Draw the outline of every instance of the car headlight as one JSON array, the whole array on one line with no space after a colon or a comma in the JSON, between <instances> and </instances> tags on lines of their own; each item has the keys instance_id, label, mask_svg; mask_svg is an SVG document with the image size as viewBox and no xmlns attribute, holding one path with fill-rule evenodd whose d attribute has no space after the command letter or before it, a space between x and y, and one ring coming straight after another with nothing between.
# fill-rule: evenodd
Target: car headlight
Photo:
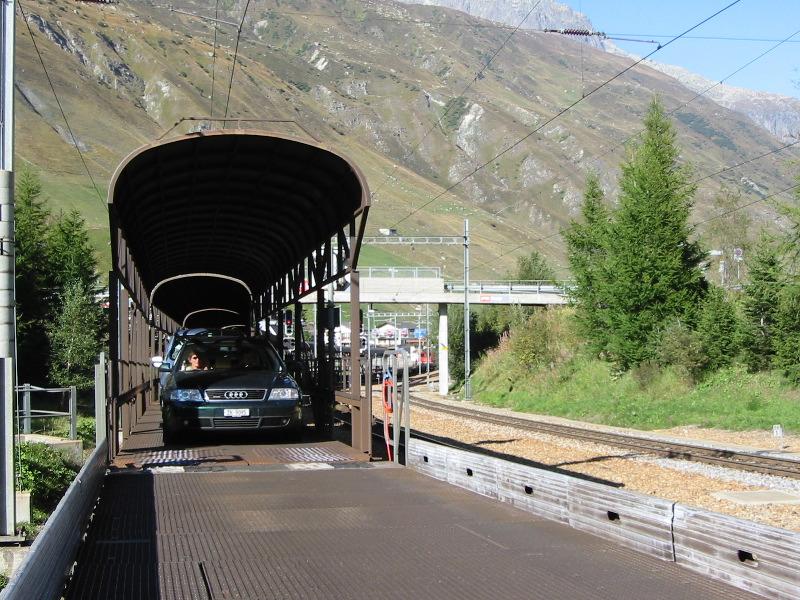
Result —
<instances>
[{"instance_id":1,"label":"car headlight","mask_svg":"<svg viewBox=\"0 0 800 600\"><path fill-rule=\"evenodd\" d=\"M276 387L278 388L273 388L270 392L268 400L297 400L299 397L299 392L296 388L286 387Z\"/></svg>"},{"instance_id":2,"label":"car headlight","mask_svg":"<svg viewBox=\"0 0 800 600\"><path fill-rule=\"evenodd\" d=\"M173 389L170 393L170 399L179 402L199 402L203 401L202 393L196 389Z\"/></svg>"}]
</instances>

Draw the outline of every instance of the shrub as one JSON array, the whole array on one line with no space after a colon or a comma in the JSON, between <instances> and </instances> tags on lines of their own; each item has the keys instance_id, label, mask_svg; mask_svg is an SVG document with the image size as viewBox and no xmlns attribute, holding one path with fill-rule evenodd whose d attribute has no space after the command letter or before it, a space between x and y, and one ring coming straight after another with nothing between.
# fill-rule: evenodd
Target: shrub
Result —
<instances>
[{"instance_id":1,"label":"shrub","mask_svg":"<svg viewBox=\"0 0 800 600\"><path fill-rule=\"evenodd\" d=\"M38 443L24 442L19 445L20 468L19 481L20 489L31 491L31 502L34 512L41 511L48 514L53 511L79 470L77 466L70 463L64 455L44 444Z\"/></svg>"},{"instance_id":2,"label":"shrub","mask_svg":"<svg viewBox=\"0 0 800 600\"><path fill-rule=\"evenodd\" d=\"M693 383L697 383L708 366L708 358L704 350L701 338L697 333L685 326L682 322L675 320L662 332L656 350L659 363L664 366L671 365L683 371Z\"/></svg>"},{"instance_id":3,"label":"shrub","mask_svg":"<svg viewBox=\"0 0 800 600\"><path fill-rule=\"evenodd\" d=\"M562 310L537 310L512 331L508 346L519 366L528 371L543 367L554 367L571 359L573 355L576 342L574 328L568 316L568 311Z\"/></svg>"},{"instance_id":4,"label":"shrub","mask_svg":"<svg viewBox=\"0 0 800 600\"><path fill-rule=\"evenodd\" d=\"M94 448L96 441L96 422L94 418L82 416L78 418L77 429L78 438L83 442L85 448L89 447Z\"/></svg>"}]
</instances>

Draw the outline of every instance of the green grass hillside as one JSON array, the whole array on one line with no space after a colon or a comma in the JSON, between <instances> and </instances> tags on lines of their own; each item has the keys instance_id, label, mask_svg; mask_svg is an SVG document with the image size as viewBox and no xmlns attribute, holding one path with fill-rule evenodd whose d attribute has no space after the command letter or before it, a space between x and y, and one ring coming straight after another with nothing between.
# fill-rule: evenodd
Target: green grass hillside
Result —
<instances>
[{"instance_id":1,"label":"green grass hillside","mask_svg":"<svg viewBox=\"0 0 800 600\"><path fill-rule=\"evenodd\" d=\"M561 345L559 357L531 368L522 364L513 331L500 345L477 361L471 381L471 394L474 401L524 412L562 417L580 421L647 430L662 429L680 426L694 426L732 430L769 430L778 423L787 431L800 433L800 390L790 384L778 373L749 373L740 365L722 369L697 384L675 367L661 368L648 365L623 373L614 373L609 363L587 355L581 345ZM560 309L553 318L562 327L571 327L572 309Z\"/></svg>"},{"instance_id":2,"label":"green grass hillside","mask_svg":"<svg viewBox=\"0 0 800 600\"><path fill-rule=\"evenodd\" d=\"M115 3L58 3L47 0L29 0L16 33L16 152L19 163L30 163L40 172L45 192L57 208L78 208L94 230L102 263L107 264L108 247L101 230L107 229L106 193L117 165L130 153L160 137L207 127L222 127L219 117L243 119L234 126L265 128L318 141L349 156L363 172L373 193L367 235L389 226L406 235L460 235L468 218L472 235L472 279L491 279L513 268L517 259L535 250L550 260L560 277L568 278L560 230L574 217L588 171L598 171L609 194L614 194L627 142L641 130L641 116L655 93L674 116L684 156L703 183L695 202L699 236L705 235L714 197L723 186L742 193L742 204L757 224L775 228L774 212L760 199L790 187L784 165L799 154L779 141L755 124L686 89L675 80L641 65L631 70L629 60L591 48L563 36L532 31L510 33L456 11L427 6L353 0L314 4L297 0L249 2L242 29L220 25L242 20L243 3L224 2L213 8L198 0L178 0L165 4L137 0ZM394 247L391 252L410 264L445 265L446 277L460 278L461 247Z\"/></svg>"}]
</instances>

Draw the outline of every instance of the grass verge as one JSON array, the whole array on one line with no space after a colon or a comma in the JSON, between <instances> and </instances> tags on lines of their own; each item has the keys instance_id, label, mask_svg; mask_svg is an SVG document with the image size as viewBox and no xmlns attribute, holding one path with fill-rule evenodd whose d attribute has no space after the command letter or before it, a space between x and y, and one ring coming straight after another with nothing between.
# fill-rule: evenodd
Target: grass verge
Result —
<instances>
[{"instance_id":1,"label":"grass verge","mask_svg":"<svg viewBox=\"0 0 800 600\"><path fill-rule=\"evenodd\" d=\"M472 400L524 412L556 416L582 421L645 430L664 429L688 425L737 431L752 430L769 430L778 423L788 432L800 433L800 391L786 382L782 376L774 373L748 373L743 367L735 366L719 371L696 385L675 369L649 366L616 376L612 374L608 363L576 356L556 366L540 367L535 370L521 370L510 353L500 352L484 357L471 380Z\"/></svg>"}]
</instances>

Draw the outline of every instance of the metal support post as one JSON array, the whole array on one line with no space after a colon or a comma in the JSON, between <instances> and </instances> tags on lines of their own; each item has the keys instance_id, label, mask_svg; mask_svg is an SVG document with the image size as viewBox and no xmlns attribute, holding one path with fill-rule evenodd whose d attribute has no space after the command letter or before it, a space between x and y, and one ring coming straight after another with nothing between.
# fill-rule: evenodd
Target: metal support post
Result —
<instances>
[{"instance_id":1,"label":"metal support post","mask_svg":"<svg viewBox=\"0 0 800 600\"><path fill-rule=\"evenodd\" d=\"M31 401L31 385L26 383L22 387L22 401L23 407L22 428L22 432L26 434L30 434L32 429L31 424L31 412L32 408Z\"/></svg>"},{"instance_id":2,"label":"metal support post","mask_svg":"<svg viewBox=\"0 0 800 600\"><path fill-rule=\"evenodd\" d=\"M448 393L450 384L449 377L449 340L448 317L448 305L445 303L441 303L438 310L439 316L439 333L438 337L439 343L438 355L437 357L439 373L439 394L445 397Z\"/></svg>"},{"instance_id":3,"label":"metal support post","mask_svg":"<svg viewBox=\"0 0 800 600\"><path fill-rule=\"evenodd\" d=\"M71 386L69 389L69 402L70 424L70 432L69 437L73 440L78 440L77 429L77 391L75 386Z\"/></svg>"},{"instance_id":4,"label":"metal support post","mask_svg":"<svg viewBox=\"0 0 800 600\"><path fill-rule=\"evenodd\" d=\"M0 134L0 169L7 171L13 171L14 149L14 50L15 30L15 2L11 0L0 0L2 4L0 8Z\"/></svg>"},{"instance_id":5,"label":"metal support post","mask_svg":"<svg viewBox=\"0 0 800 600\"><path fill-rule=\"evenodd\" d=\"M403 350L398 353L394 353L390 362L392 368L395 385L395 391L399 388L401 392L398 396L396 393L396 404L393 411L393 421L392 425L393 441L393 462L400 463L400 437L402 425L403 414L406 407L403 398L407 392L408 385L407 353ZM403 379L402 384L400 381L400 373L402 369Z\"/></svg>"},{"instance_id":6,"label":"metal support post","mask_svg":"<svg viewBox=\"0 0 800 600\"><path fill-rule=\"evenodd\" d=\"M0 445L2 449L2 479L0 483L1 503L3 514L0 520L0 534L13 537L15 525L15 486L13 464L14 432L13 427L13 416L15 400L15 351L16 341L15 318L15 292L14 269L15 258L14 215L14 184L13 171L14 149L14 80L15 4L13 0L3 0L0 9L0 360L2 364L2 397L0 401L3 429L0 433Z\"/></svg>"},{"instance_id":7,"label":"metal support post","mask_svg":"<svg viewBox=\"0 0 800 600\"><path fill-rule=\"evenodd\" d=\"M13 425L14 373L14 362L12 358L6 357L0 357L0 380L2 387L2 433L0 437L4 442L0 450L2 470L0 484L2 491L2 502L0 502L0 536L13 537L15 533L16 509L15 476L13 458Z\"/></svg>"},{"instance_id":8,"label":"metal support post","mask_svg":"<svg viewBox=\"0 0 800 600\"><path fill-rule=\"evenodd\" d=\"M107 436L107 429L108 425L107 414L107 388L105 352L101 352L99 358L98 364L95 365L95 434L96 446L100 446Z\"/></svg>"}]
</instances>

